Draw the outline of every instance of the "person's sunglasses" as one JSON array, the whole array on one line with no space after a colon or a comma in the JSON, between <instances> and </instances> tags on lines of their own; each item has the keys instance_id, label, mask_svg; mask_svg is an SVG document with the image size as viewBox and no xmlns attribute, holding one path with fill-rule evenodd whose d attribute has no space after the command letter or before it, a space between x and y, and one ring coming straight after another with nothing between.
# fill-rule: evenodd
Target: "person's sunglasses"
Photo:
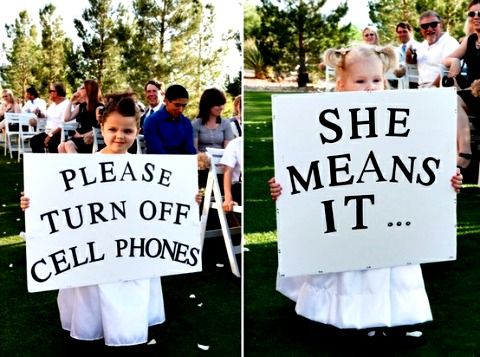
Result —
<instances>
[{"instance_id":1,"label":"person's sunglasses","mask_svg":"<svg viewBox=\"0 0 480 357\"><path fill-rule=\"evenodd\" d=\"M369 34L365 34L364 37L373 37L376 35L373 33L367 33Z\"/></svg>"},{"instance_id":2,"label":"person's sunglasses","mask_svg":"<svg viewBox=\"0 0 480 357\"><path fill-rule=\"evenodd\" d=\"M471 11L466 14L470 17L472 17L472 18L476 16L479 17L480 17L480 11Z\"/></svg>"},{"instance_id":3,"label":"person's sunglasses","mask_svg":"<svg viewBox=\"0 0 480 357\"><path fill-rule=\"evenodd\" d=\"M430 26L433 30L434 29L438 26L439 22L438 21L434 21L429 23L420 24L420 26L423 30L427 30Z\"/></svg>"}]
</instances>

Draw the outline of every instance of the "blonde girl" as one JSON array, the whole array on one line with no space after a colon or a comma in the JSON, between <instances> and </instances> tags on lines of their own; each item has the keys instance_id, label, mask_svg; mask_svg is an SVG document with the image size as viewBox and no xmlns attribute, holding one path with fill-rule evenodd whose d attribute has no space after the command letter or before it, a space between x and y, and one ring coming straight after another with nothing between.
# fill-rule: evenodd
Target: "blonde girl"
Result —
<instances>
[{"instance_id":1,"label":"blonde girl","mask_svg":"<svg viewBox=\"0 0 480 357\"><path fill-rule=\"evenodd\" d=\"M409 325L426 322L432 319L428 298L425 289L421 269L419 265L357 271L301 276L288 278L277 276L277 290L289 298L296 302L296 313L309 319L343 329L373 329L364 335L372 336L378 333L378 328ZM325 63L336 69L338 91L363 91L382 90L386 88L385 73L396 67L396 56L393 48L361 45L350 49L329 49L325 55ZM269 182L272 199L277 200L281 194L281 185L272 178ZM461 186L462 178L459 173L452 178L452 186L457 192ZM409 329L399 329L396 333L413 335ZM420 336L422 332L414 331L413 336Z\"/></svg>"}]
</instances>

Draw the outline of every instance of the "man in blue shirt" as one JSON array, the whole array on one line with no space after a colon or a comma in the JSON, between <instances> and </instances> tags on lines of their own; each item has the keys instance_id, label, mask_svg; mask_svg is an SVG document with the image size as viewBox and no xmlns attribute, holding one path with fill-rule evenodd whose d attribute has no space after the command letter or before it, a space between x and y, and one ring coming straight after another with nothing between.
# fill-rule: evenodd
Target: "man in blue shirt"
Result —
<instances>
[{"instance_id":1,"label":"man in blue shirt","mask_svg":"<svg viewBox=\"0 0 480 357\"><path fill-rule=\"evenodd\" d=\"M196 150L193 144L193 129L190 120L182 114L185 108L188 103L189 97L187 90L181 85L172 85L165 92L164 106L146 119L144 123L143 131L148 154L196 154Z\"/></svg>"}]
</instances>

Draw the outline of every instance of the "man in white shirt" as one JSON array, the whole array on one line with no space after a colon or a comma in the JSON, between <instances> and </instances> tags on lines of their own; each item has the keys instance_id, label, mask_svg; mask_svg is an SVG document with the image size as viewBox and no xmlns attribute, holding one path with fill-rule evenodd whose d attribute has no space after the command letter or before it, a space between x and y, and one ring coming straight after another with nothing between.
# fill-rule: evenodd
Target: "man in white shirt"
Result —
<instances>
[{"instance_id":1,"label":"man in white shirt","mask_svg":"<svg viewBox=\"0 0 480 357\"><path fill-rule=\"evenodd\" d=\"M440 16L435 11L425 11L420 17L419 23L420 25L420 31L425 40L422 42L417 51L417 61L419 76L419 87L439 87L443 69L442 60L450 54L459 46L458 41L447 33L442 31L442 24ZM410 64L411 51L407 51L407 60Z\"/></svg>"},{"instance_id":2,"label":"man in white shirt","mask_svg":"<svg viewBox=\"0 0 480 357\"><path fill-rule=\"evenodd\" d=\"M58 153L57 148L61 140L61 134L64 121L65 112L68 106L69 102L66 98L66 91L64 85L61 83L56 83L51 85L50 86L49 93L51 102L45 113L41 113L39 109L35 113L39 119L32 119L36 122L30 124L37 126L37 120L46 120L45 132L40 133L32 137L30 141L30 145L34 153L44 153L46 147L50 153Z\"/></svg>"},{"instance_id":3,"label":"man in white shirt","mask_svg":"<svg viewBox=\"0 0 480 357\"><path fill-rule=\"evenodd\" d=\"M34 113L38 111L39 111L44 114L46 111L47 105L44 99L39 98L39 95L36 89L32 86L32 87L27 88L25 94L25 103L23 107L22 108L22 112L27 113Z\"/></svg>"}]
</instances>

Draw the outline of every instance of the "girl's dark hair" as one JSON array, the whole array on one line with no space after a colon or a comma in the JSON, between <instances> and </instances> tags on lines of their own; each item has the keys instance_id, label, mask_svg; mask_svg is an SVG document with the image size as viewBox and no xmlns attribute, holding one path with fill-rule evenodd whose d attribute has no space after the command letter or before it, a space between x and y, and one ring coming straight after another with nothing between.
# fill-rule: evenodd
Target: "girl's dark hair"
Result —
<instances>
[{"instance_id":1,"label":"girl's dark hair","mask_svg":"<svg viewBox=\"0 0 480 357\"><path fill-rule=\"evenodd\" d=\"M140 114L136 104L132 96L132 93L117 93L113 94L106 95L106 104L100 111L99 125L103 125L110 114L117 112L123 116L135 117L135 121L138 128L140 124Z\"/></svg>"},{"instance_id":2,"label":"girl's dark hair","mask_svg":"<svg viewBox=\"0 0 480 357\"><path fill-rule=\"evenodd\" d=\"M98 106L101 102L101 91L98 84L95 80L85 80L84 82L84 86L86 91L87 99L87 111L94 111Z\"/></svg>"},{"instance_id":3,"label":"girl's dark hair","mask_svg":"<svg viewBox=\"0 0 480 357\"><path fill-rule=\"evenodd\" d=\"M214 106L224 105L226 102L226 98L223 92L215 88L211 88L204 91L200 99L199 107L199 111L198 118L202 118L201 119L202 126L206 124L209 118L211 108ZM217 123L221 123L221 117L217 117Z\"/></svg>"}]
</instances>

